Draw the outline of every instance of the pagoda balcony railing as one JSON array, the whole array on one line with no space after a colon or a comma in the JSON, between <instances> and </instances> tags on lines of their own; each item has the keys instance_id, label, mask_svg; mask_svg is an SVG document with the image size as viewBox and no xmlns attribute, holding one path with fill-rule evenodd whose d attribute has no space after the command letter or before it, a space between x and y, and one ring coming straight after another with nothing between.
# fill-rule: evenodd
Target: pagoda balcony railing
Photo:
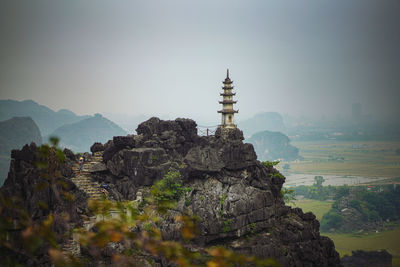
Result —
<instances>
[{"instance_id":1,"label":"pagoda balcony railing","mask_svg":"<svg viewBox=\"0 0 400 267\"><path fill-rule=\"evenodd\" d=\"M229 100L225 100L223 101L219 101L219 104L236 104L237 102L238 101Z\"/></svg>"},{"instance_id":2,"label":"pagoda balcony railing","mask_svg":"<svg viewBox=\"0 0 400 267\"><path fill-rule=\"evenodd\" d=\"M224 109L219 111L218 112L218 113L229 114L238 113L239 110L228 109Z\"/></svg>"},{"instance_id":3,"label":"pagoda balcony railing","mask_svg":"<svg viewBox=\"0 0 400 267\"><path fill-rule=\"evenodd\" d=\"M232 89L235 87L233 86L222 86L222 89Z\"/></svg>"}]
</instances>

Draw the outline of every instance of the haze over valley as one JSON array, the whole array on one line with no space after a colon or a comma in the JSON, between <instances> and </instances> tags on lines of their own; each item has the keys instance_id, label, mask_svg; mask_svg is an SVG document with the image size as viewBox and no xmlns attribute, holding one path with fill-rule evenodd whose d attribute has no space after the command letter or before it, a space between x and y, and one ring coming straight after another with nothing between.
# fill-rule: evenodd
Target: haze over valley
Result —
<instances>
[{"instance_id":1,"label":"haze over valley","mask_svg":"<svg viewBox=\"0 0 400 267\"><path fill-rule=\"evenodd\" d=\"M315 0L195 1L173 0L21 1L5 0L0 5L0 254L0 265L47 266L90 265L97 266L171 266L227 266L239 261L262 266L370 266L400 266L400 75L400 0Z\"/></svg>"}]
</instances>

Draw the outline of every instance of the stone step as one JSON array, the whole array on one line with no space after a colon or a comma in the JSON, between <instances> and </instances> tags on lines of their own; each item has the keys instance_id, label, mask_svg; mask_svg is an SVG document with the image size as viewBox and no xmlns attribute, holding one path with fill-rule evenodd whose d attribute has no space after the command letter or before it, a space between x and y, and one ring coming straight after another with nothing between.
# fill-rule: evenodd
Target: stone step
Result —
<instances>
[{"instance_id":1,"label":"stone step","mask_svg":"<svg viewBox=\"0 0 400 267\"><path fill-rule=\"evenodd\" d=\"M66 256L69 254L76 256L80 255L81 251L80 250L80 246L77 240L77 236L73 236L64 243L61 248L62 249L62 253Z\"/></svg>"},{"instance_id":2,"label":"stone step","mask_svg":"<svg viewBox=\"0 0 400 267\"><path fill-rule=\"evenodd\" d=\"M102 157L103 153L102 151L97 151L99 152L94 152L93 155L95 157Z\"/></svg>"},{"instance_id":3,"label":"stone step","mask_svg":"<svg viewBox=\"0 0 400 267\"><path fill-rule=\"evenodd\" d=\"M71 181L75 183L77 187L83 191L87 194L88 194L91 199L101 199L101 198L103 194L101 193L100 184L94 181L92 181L90 177L85 175L80 175L82 176L76 176L72 178L71 177Z\"/></svg>"}]
</instances>

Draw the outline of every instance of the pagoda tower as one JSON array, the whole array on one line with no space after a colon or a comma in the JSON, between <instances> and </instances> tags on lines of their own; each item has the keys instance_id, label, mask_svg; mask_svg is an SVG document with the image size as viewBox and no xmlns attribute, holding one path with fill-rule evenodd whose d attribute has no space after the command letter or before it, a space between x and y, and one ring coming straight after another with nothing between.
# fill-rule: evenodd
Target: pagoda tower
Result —
<instances>
[{"instance_id":1,"label":"pagoda tower","mask_svg":"<svg viewBox=\"0 0 400 267\"><path fill-rule=\"evenodd\" d=\"M236 125L234 123L234 113L238 113L238 110L234 110L233 108L233 104L237 104L235 103L238 102L233 100L233 96L237 93L232 92L233 88L232 84L233 82L229 77L229 69L227 69L227 75L223 83L224 86L221 88L225 91L219 95L223 96L223 100L218 102L223 105L222 106L222 110L221 110L217 112L222 114L221 123L222 124L218 127L225 128L236 128Z\"/></svg>"}]
</instances>

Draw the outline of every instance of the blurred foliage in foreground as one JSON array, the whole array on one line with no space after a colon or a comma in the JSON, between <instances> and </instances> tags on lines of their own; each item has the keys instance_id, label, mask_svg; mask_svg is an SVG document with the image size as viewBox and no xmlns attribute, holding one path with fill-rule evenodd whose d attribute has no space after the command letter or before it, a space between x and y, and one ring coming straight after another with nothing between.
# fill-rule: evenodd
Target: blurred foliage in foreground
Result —
<instances>
[{"instance_id":1,"label":"blurred foliage in foreground","mask_svg":"<svg viewBox=\"0 0 400 267\"><path fill-rule=\"evenodd\" d=\"M31 215L21 206L18 199L0 195L0 213L7 216L0 216L0 266L9 266L41 265L44 261L45 265L65 266L84 266L101 261L105 264L128 266L143 266L145 262L150 263L161 260L181 266L206 266L210 267L239 266L280 266L274 259L259 259L255 257L239 254L220 246L206 248L197 246L191 241L196 237L198 218L192 216L182 215L174 217L175 224L180 226L180 230L183 241L173 241L163 240L158 226L171 207L191 189L182 187L179 172L171 170L166 174L164 178L152 187L150 195L139 203L133 201L121 202L106 200L89 200L88 205L90 211L97 219L90 231L84 228L78 228L61 236L54 231L55 225L59 223L63 218L57 215L57 221L54 214L49 211L45 220L33 220ZM74 196L63 190L63 185L60 181L59 165L65 160L65 155L57 148L58 140L53 137L51 145L42 145L38 150L38 158L41 159L35 166L41 170L41 176L48 181L47 185L54 196L51 204L74 202ZM79 257L74 255L70 251L64 250L60 240L78 240L81 249ZM48 210L48 204L42 203L41 208ZM34 190L44 190L42 186ZM108 249L111 253L103 253ZM65 215L65 222L69 215Z\"/></svg>"}]
</instances>

